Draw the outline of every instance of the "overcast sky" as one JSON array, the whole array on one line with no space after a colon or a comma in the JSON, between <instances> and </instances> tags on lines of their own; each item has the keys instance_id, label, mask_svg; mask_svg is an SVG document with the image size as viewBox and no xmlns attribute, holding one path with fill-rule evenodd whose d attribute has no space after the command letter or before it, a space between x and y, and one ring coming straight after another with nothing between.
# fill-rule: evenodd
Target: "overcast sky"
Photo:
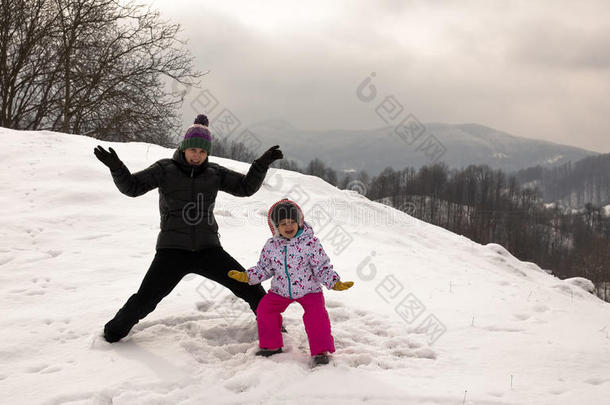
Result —
<instances>
[{"instance_id":1,"label":"overcast sky","mask_svg":"<svg viewBox=\"0 0 610 405\"><path fill-rule=\"evenodd\" d=\"M210 118L226 107L246 126L269 119L282 119L302 129L335 129L378 128L385 125L374 110L386 97L391 96L404 107L404 114L411 113L423 122L478 123L519 136L546 140L606 153L610 151L610 2L603 0L571 1L443 1L439 0L405 1L340 0L328 1L267 1L149 0L167 20L181 24L198 69L210 72L201 83L219 103ZM358 85L372 75L376 97L368 102L357 96ZM191 105L194 97L202 97L201 90L193 90L183 108L186 122L196 112Z\"/></svg>"}]
</instances>

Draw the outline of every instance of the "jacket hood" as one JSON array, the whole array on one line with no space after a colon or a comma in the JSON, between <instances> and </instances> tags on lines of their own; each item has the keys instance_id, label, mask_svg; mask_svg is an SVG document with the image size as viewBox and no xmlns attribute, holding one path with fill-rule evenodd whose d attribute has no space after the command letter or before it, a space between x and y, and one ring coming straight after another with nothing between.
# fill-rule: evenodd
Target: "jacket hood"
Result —
<instances>
[{"instance_id":1,"label":"jacket hood","mask_svg":"<svg viewBox=\"0 0 610 405\"><path fill-rule=\"evenodd\" d=\"M304 220L304 216L302 210L297 203L291 200L287 199L282 199L272 205L268 211L267 220L268 218L268 224L270 228L273 237L281 237L278 227L275 225L271 219L271 215L275 207L280 204L289 204L294 206L297 210L298 217L297 221L299 229L303 229L305 224Z\"/></svg>"}]
</instances>

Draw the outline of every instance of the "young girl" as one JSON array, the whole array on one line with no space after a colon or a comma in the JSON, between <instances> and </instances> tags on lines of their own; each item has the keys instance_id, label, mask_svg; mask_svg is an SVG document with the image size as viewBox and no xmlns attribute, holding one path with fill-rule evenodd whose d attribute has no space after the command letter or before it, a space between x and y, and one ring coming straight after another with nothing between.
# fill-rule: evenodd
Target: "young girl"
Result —
<instances>
[{"instance_id":1,"label":"young girl","mask_svg":"<svg viewBox=\"0 0 610 405\"><path fill-rule=\"evenodd\" d=\"M340 291L351 287L354 282L341 282L319 240L315 237L312 229L304 220L302 210L295 202L285 199L275 203L268 212L268 221L273 237L268 240L263 248L257 265L243 272L232 270L228 274L231 278L254 285L273 277L270 290L261 300L257 309L257 319L260 351L256 355L269 356L281 352L283 345L281 330L282 326L282 314L291 302L297 301L304 309L303 319L310 346L310 352L315 364L327 364L329 360L328 354L335 352L334 341L331 332L330 320L325 307L321 285Z\"/></svg>"}]
</instances>

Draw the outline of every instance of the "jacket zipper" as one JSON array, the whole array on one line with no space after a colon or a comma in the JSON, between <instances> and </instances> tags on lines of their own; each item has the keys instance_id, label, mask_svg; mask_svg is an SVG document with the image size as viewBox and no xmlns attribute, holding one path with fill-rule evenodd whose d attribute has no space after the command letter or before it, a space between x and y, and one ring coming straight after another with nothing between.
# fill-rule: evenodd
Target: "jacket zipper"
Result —
<instances>
[{"instance_id":1,"label":"jacket zipper","mask_svg":"<svg viewBox=\"0 0 610 405\"><path fill-rule=\"evenodd\" d=\"M191 182L191 201L195 201L195 206L196 210L198 211L197 203L195 199L195 194L194 179L193 174L194 176L194 168L191 168L191 174L190 172ZM190 224L191 227L192 251L196 251L196 243L195 226L191 225ZM196 215L200 214L197 212Z\"/></svg>"},{"instance_id":2,"label":"jacket zipper","mask_svg":"<svg viewBox=\"0 0 610 405\"><path fill-rule=\"evenodd\" d=\"M291 281L290 276L288 272L287 263L287 245L285 245L284 248L284 259L285 273L288 279L288 290L290 299L292 299L291 286Z\"/></svg>"}]
</instances>

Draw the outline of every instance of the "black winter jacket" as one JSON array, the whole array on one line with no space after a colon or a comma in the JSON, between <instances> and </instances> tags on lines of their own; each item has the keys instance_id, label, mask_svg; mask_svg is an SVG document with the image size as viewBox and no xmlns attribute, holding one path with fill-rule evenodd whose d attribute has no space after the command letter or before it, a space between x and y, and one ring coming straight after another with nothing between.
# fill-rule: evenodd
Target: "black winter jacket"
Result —
<instances>
[{"instance_id":1,"label":"black winter jacket","mask_svg":"<svg viewBox=\"0 0 610 405\"><path fill-rule=\"evenodd\" d=\"M155 188L159 189L160 228L156 248L174 248L194 251L213 246L220 246L217 224L213 212L216 197L219 190L238 196L251 196L260 188L268 169L256 161L252 164L246 176L216 164L206 161L199 166L192 166L188 164L182 151L176 150L172 159L162 159L142 171L132 174L124 164L118 169L111 172L115 184L122 193L131 197L137 197Z\"/></svg>"}]
</instances>

